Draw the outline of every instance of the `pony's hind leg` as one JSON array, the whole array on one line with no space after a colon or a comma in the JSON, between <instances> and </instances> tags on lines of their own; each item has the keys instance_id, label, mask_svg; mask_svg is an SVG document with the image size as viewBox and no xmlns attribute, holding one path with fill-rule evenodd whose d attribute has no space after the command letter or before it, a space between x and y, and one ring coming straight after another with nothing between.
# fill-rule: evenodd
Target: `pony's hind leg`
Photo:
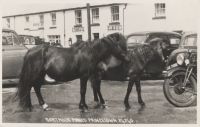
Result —
<instances>
[{"instance_id":1,"label":"pony's hind leg","mask_svg":"<svg viewBox=\"0 0 200 127\"><path fill-rule=\"evenodd\" d=\"M42 96L41 91L41 85L37 85L39 86L34 86L34 88L36 95L38 99L38 101L40 105L40 107L41 105L44 110L45 111L46 111L50 110L49 106L46 104Z\"/></svg>"},{"instance_id":2,"label":"pony's hind leg","mask_svg":"<svg viewBox=\"0 0 200 127\"><path fill-rule=\"evenodd\" d=\"M41 87L43 83L44 85L44 80L45 74L43 73L41 73L38 79L37 78L37 82L34 84L33 88L34 87L35 92L38 99L39 105L45 110L43 111L47 111L50 110L49 106L46 104L42 96L41 91Z\"/></svg>"},{"instance_id":3,"label":"pony's hind leg","mask_svg":"<svg viewBox=\"0 0 200 127\"><path fill-rule=\"evenodd\" d=\"M140 80L136 80L135 82L136 86L136 90L138 95L138 102L141 106L145 106L145 104L141 96L141 89Z\"/></svg>"},{"instance_id":4,"label":"pony's hind leg","mask_svg":"<svg viewBox=\"0 0 200 127\"><path fill-rule=\"evenodd\" d=\"M87 85L87 82L88 78L80 78L80 89L81 99L79 105L79 109L83 110L84 111L86 109L88 109L88 107L85 101L85 97Z\"/></svg>"},{"instance_id":5,"label":"pony's hind leg","mask_svg":"<svg viewBox=\"0 0 200 127\"><path fill-rule=\"evenodd\" d=\"M135 81L129 80L127 91L124 101L124 104L126 109L124 110L128 111L130 108L129 102L128 102L130 94L131 93L134 82Z\"/></svg>"}]
</instances>

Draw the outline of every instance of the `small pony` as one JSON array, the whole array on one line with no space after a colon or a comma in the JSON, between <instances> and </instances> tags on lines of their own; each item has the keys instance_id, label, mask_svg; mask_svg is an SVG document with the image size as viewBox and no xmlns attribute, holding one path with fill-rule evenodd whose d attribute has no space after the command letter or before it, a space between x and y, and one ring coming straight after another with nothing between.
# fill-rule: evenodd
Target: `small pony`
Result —
<instances>
[{"instance_id":1,"label":"small pony","mask_svg":"<svg viewBox=\"0 0 200 127\"><path fill-rule=\"evenodd\" d=\"M100 105L104 107L105 102L102 96L100 89L101 79L106 80L117 80L107 77L106 77L105 73L111 74L118 72L118 75L123 75L116 81L125 81L127 76L129 81L126 95L124 101L124 103L127 111L131 108L128 101L130 93L132 90L133 85L135 82L138 96L138 101L141 106L144 106L145 104L141 96L141 89L140 80L141 76L145 69L149 69L147 68L150 67L156 66L158 69L153 73L157 73L158 71L162 71L163 68L164 70L164 63L165 57L162 53L168 48L169 44L164 41L160 38L154 38L147 44L143 44L135 45L133 49L129 50L127 55L128 55L130 62L127 63L120 62L121 61L113 56L107 57L109 58L99 63L99 64L102 70L101 73L97 73L91 77L91 82L93 89L94 96L94 100L99 106L99 98L100 100ZM115 63L120 67L112 66L116 68L111 67L112 64ZM113 72L109 73L112 69ZM109 68L111 69L109 71L108 67ZM121 64L122 63L123 65L120 65ZM116 72L115 72L115 68L116 70Z\"/></svg>"},{"instance_id":2,"label":"small pony","mask_svg":"<svg viewBox=\"0 0 200 127\"><path fill-rule=\"evenodd\" d=\"M17 95L19 98L19 105L22 109L26 111L26 110L31 111L32 108L30 92L32 87L33 87L37 96L39 103L43 108L45 110L49 110L48 106L45 102L42 96L40 91L41 87L44 83L44 79L45 75L47 75L54 80L64 82L69 81L80 78L80 91L81 97L79 105L79 108L83 110L88 108L85 101L85 97L88 78L94 73L98 70L98 65L100 61L104 61L106 59L110 56L114 56L122 61L128 61L128 58L126 56L127 51L126 48L126 40L124 36L118 33L114 33L102 38L97 41L93 42L83 42L75 46L68 48L55 47L43 44L38 46L34 47L27 52L24 58L24 61L19 81Z\"/></svg>"}]
</instances>

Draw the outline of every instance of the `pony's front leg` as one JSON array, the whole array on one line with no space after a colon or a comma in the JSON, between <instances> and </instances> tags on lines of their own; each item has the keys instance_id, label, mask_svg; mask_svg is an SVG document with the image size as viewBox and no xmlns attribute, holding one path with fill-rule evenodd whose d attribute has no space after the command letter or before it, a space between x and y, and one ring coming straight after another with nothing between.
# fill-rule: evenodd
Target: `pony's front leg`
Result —
<instances>
[{"instance_id":1,"label":"pony's front leg","mask_svg":"<svg viewBox=\"0 0 200 127\"><path fill-rule=\"evenodd\" d=\"M88 78L80 78L80 91L81 99L79 105L79 109L83 110L84 112L84 110L89 108L88 107L86 104L85 99L86 90L87 86L87 82Z\"/></svg>"},{"instance_id":2,"label":"pony's front leg","mask_svg":"<svg viewBox=\"0 0 200 127\"><path fill-rule=\"evenodd\" d=\"M94 100L94 101L97 105L99 102L98 95L97 94L96 81L97 79L95 74L90 77L91 86L93 90Z\"/></svg>"},{"instance_id":3,"label":"pony's front leg","mask_svg":"<svg viewBox=\"0 0 200 127\"><path fill-rule=\"evenodd\" d=\"M91 83L92 83L94 98L94 100L96 103L95 107L103 106L104 109L105 105L104 107L105 102L103 98L100 90L101 80L101 75L99 74L95 74L97 75L92 76ZM99 104L99 100L100 98L100 102Z\"/></svg>"},{"instance_id":4,"label":"pony's front leg","mask_svg":"<svg viewBox=\"0 0 200 127\"><path fill-rule=\"evenodd\" d=\"M137 94L138 94L138 102L142 107L146 105L145 104L141 96L141 90L140 79L139 79L135 81Z\"/></svg>"},{"instance_id":5,"label":"pony's front leg","mask_svg":"<svg viewBox=\"0 0 200 127\"><path fill-rule=\"evenodd\" d=\"M128 103L130 93L131 93L134 82L133 80L129 80L127 91L124 101L124 104L126 109L124 110L128 111L130 108L129 101Z\"/></svg>"},{"instance_id":6,"label":"pony's front leg","mask_svg":"<svg viewBox=\"0 0 200 127\"><path fill-rule=\"evenodd\" d=\"M96 83L95 83L98 96L99 96L101 107L102 105L104 109L105 107L105 102L102 96L101 91L101 85L100 87L101 83L101 80L96 80Z\"/></svg>"}]
</instances>

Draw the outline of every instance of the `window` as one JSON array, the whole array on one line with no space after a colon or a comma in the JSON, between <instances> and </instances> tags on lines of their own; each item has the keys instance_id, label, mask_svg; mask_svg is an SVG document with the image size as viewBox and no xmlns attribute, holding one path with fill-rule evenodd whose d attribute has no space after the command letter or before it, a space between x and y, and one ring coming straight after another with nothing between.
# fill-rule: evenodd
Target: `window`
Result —
<instances>
[{"instance_id":1,"label":"window","mask_svg":"<svg viewBox=\"0 0 200 127\"><path fill-rule=\"evenodd\" d=\"M96 8L92 9L92 23L98 23L99 21L99 8Z\"/></svg>"},{"instance_id":2,"label":"window","mask_svg":"<svg viewBox=\"0 0 200 127\"><path fill-rule=\"evenodd\" d=\"M189 36L187 36L183 42L182 45L187 46L197 46L197 36L191 35Z\"/></svg>"},{"instance_id":3,"label":"window","mask_svg":"<svg viewBox=\"0 0 200 127\"><path fill-rule=\"evenodd\" d=\"M99 33L93 33L94 39L95 40L99 39Z\"/></svg>"},{"instance_id":4,"label":"window","mask_svg":"<svg viewBox=\"0 0 200 127\"><path fill-rule=\"evenodd\" d=\"M53 26L57 25L56 24L56 13L54 11L52 14L51 12L52 25Z\"/></svg>"},{"instance_id":5,"label":"window","mask_svg":"<svg viewBox=\"0 0 200 127\"><path fill-rule=\"evenodd\" d=\"M25 26L26 26L25 30L28 30L30 26L28 25L30 25L29 22L29 16L26 16L25 19Z\"/></svg>"},{"instance_id":6,"label":"window","mask_svg":"<svg viewBox=\"0 0 200 127\"><path fill-rule=\"evenodd\" d=\"M173 46L177 46L176 47L179 45L180 41L180 39L175 37L173 37L168 40L170 40L170 44Z\"/></svg>"},{"instance_id":7,"label":"window","mask_svg":"<svg viewBox=\"0 0 200 127\"><path fill-rule=\"evenodd\" d=\"M60 35L50 35L48 36L49 40L49 41L51 45L54 44L60 44L61 40L60 42Z\"/></svg>"},{"instance_id":8,"label":"window","mask_svg":"<svg viewBox=\"0 0 200 127\"><path fill-rule=\"evenodd\" d=\"M75 24L78 25L82 24L82 15L81 10L75 10Z\"/></svg>"},{"instance_id":9,"label":"window","mask_svg":"<svg viewBox=\"0 0 200 127\"><path fill-rule=\"evenodd\" d=\"M10 18L8 18L6 19L7 23L7 27L10 28Z\"/></svg>"},{"instance_id":10,"label":"window","mask_svg":"<svg viewBox=\"0 0 200 127\"><path fill-rule=\"evenodd\" d=\"M156 3L155 6L155 17L165 17L165 10L166 8L165 3Z\"/></svg>"},{"instance_id":11,"label":"window","mask_svg":"<svg viewBox=\"0 0 200 127\"><path fill-rule=\"evenodd\" d=\"M77 42L80 41L82 41L82 35L76 35Z\"/></svg>"},{"instance_id":12,"label":"window","mask_svg":"<svg viewBox=\"0 0 200 127\"><path fill-rule=\"evenodd\" d=\"M111 21L114 22L120 21L119 20L119 6L112 6L111 9Z\"/></svg>"},{"instance_id":13,"label":"window","mask_svg":"<svg viewBox=\"0 0 200 127\"><path fill-rule=\"evenodd\" d=\"M26 23L29 23L29 16L26 16L25 19L26 19Z\"/></svg>"},{"instance_id":14,"label":"window","mask_svg":"<svg viewBox=\"0 0 200 127\"><path fill-rule=\"evenodd\" d=\"M43 26L44 24L44 15L42 13L40 16L39 14L40 20L40 26Z\"/></svg>"},{"instance_id":15,"label":"window","mask_svg":"<svg viewBox=\"0 0 200 127\"><path fill-rule=\"evenodd\" d=\"M2 32L2 41L3 45L20 45L21 44L19 40L18 39L17 35L15 33L11 32Z\"/></svg>"}]
</instances>

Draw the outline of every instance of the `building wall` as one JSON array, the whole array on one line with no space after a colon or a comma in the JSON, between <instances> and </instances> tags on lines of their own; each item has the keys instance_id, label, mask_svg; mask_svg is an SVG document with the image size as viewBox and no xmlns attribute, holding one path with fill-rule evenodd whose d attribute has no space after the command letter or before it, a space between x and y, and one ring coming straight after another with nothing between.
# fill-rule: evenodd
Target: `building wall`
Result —
<instances>
[{"instance_id":1,"label":"building wall","mask_svg":"<svg viewBox=\"0 0 200 127\"><path fill-rule=\"evenodd\" d=\"M198 0L175 0L177 1L169 0L152 0L146 3L140 1L133 3L128 3L126 9L124 10L124 29L123 27L123 10L125 7L125 5L119 5L119 23L121 26L121 30L108 30L108 27L111 22L111 6L107 6L99 7L99 26L91 26L91 36L94 40L93 33L99 33L99 38L103 37L111 33L118 32L123 33L123 28L124 30L124 34L127 35L134 32L143 31L181 31L179 30L186 31L197 31L197 18ZM29 15L30 19L30 30L25 30L26 26L25 20L25 16L10 17L10 23L11 29L15 29L18 34L26 34L35 36L39 36L45 39L45 41L49 41L48 39L48 35L60 35L61 43L63 46L68 47L70 42L68 42L69 38L72 38L72 42L76 42L76 35L82 35L83 40L88 40L87 19L87 9L85 8L81 9L82 13L82 26L84 29L84 31L75 32L72 30L75 25L75 10L71 10L63 11L56 12L56 28L52 28L51 21L51 17L50 13L44 13L44 29L38 29L39 18L39 14ZM155 16L155 3L166 3L166 19L153 19ZM3 27L5 28L7 27L6 22L6 18L3 18ZM92 19L92 13L91 16Z\"/></svg>"},{"instance_id":2,"label":"building wall","mask_svg":"<svg viewBox=\"0 0 200 127\"><path fill-rule=\"evenodd\" d=\"M133 32L142 31L176 31L180 30L187 31L197 31L197 9L198 1L196 0L190 0L192 1L186 0L175 0L177 1L169 0L168 1L164 0L159 1L157 0L152 0L151 2L145 3L140 3L128 4L125 13L125 34L129 34ZM157 3L165 3L166 5L166 19L153 19L154 16L155 18L155 8L154 4Z\"/></svg>"},{"instance_id":3,"label":"building wall","mask_svg":"<svg viewBox=\"0 0 200 127\"><path fill-rule=\"evenodd\" d=\"M76 25L75 22L75 10L65 11L65 31L66 37L65 46L68 47L69 45L68 41L70 37L71 39L72 37L72 42L76 42L76 35L82 35L82 39L85 40L87 40L88 37L87 32L87 10L85 9L81 9L82 17L82 26L84 30L84 31L73 32L72 30L75 25Z\"/></svg>"}]
</instances>

